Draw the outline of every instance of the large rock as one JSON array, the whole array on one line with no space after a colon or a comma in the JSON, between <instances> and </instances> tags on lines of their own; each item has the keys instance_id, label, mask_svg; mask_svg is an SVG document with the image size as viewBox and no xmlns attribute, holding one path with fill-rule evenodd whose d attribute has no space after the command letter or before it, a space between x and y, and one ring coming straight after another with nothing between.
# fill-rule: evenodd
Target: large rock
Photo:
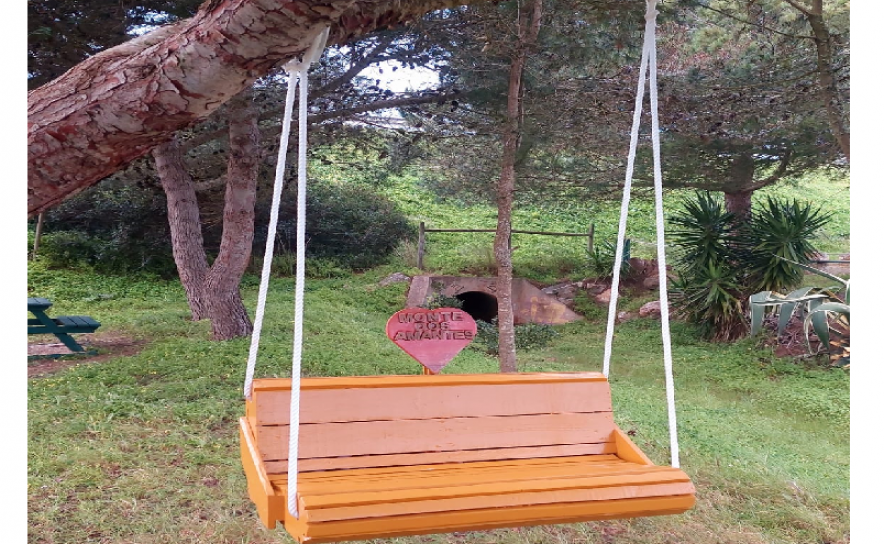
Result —
<instances>
[{"instance_id":1,"label":"large rock","mask_svg":"<svg viewBox=\"0 0 884 544\"><path fill-rule=\"evenodd\" d=\"M611 289L609 288L594 297L597 303L606 305L610 303L611 297Z\"/></svg>"},{"instance_id":2,"label":"large rock","mask_svg":"<svg viewBox=\"0 0 884 544\"><path fill-rule=\"evenodd\" d=\"M646 303L639 310L639 317L650 317L659 318L661 314L661 304L659 300Z\"/></svg>"}]
</instances>

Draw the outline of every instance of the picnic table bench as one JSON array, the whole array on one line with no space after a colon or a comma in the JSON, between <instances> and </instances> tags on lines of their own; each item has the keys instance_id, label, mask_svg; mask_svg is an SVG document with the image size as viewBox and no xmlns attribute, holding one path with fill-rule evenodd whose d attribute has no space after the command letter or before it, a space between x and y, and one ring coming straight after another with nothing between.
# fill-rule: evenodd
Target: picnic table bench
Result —
<instances>
[{"instance_id":1,"label":"picnic table bench","mask_svg":"<svg viewBox=\"0 0 884 544\"><path fill-rule=\"evenodd\" d=\"M28 297L28 310L35 318L28 318L28 335L37 334L53 334L69 349L73 352L83 352L84 348L74 340L71 334L84 333L91 333L99 328L100 323L91 317L87 316L66 316L50 317L46 311L52 306L52 302L46 298L34 297Z\"/></svg>"}]
</instances>

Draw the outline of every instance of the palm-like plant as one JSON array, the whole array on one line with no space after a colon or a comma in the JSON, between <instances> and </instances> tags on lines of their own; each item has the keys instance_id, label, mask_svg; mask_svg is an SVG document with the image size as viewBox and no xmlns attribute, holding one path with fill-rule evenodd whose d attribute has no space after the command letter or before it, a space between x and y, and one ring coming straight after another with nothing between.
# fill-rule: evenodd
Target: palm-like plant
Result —
<instances>
[{"instance_id":1,"label":"palm-like plant","mask_svg":"<svg viewBox=\"0 0 884 544\"><path fill-rule=\"evenodd\" d=\"M745 268L749 285L751 291L784 291L800 284L804 273L802 265L807 265L817 252L811 240L817 231L830 220L831 214L824 213L818 208L795 201L789 202L778 202L768 197L764 206L754 213L746 231L746 243L750 249L745 256Z\"/></svg>"},{"instance_id":2,"label":"palm-like plant","mask_svg":"<svg viewBox=\"0 0 884 544\"><path fill-rule=\"evenodd\" d=\"M736 234L733 214L726 211L722 203L707 193L698 193L695 200L685 201L683 210L675 214L670 221L675 227L670 231L673 242L681 251L675 262L679 271L678 278L672 283L673 306L677 315L699 326L703 335L711 340L730 341L744 335L747 327L743 316L742 293L733 247Z\"/></svg>"},{"instance_id":3,"label":"palm-like plant","mask_svg":"<svg viewBox=\"0 0 884 544\"><path fill-rule=\"evenodd\" d=\"M734 215L726 211L722 203L714 198L708 193L698 193L695 200L686 200L682 211L678 212L669 220L674 227L669 233L675 245L682 250L676 261L676 265L683 270L705 269L711 264L718 266L733 260L733 253L731 248L734 226Z\"/></svg>"},{"instance_id":4,"label":"palm-like plant","mask_svg":"<svg viewBox=\"0 0 884 544\"><path fill-rule=\"evenodd\" d=\"M740 285L734 281L733 276L724 265L710 263L704 268L698 269L689 277L681 276L672 282L673 300L677 315L699 326L704 337L716 341L731 341L746 335L747 325L744 315Z\"/></svg>"},{"instance_id":5,"label":"palm-like plant","mask_svg":"<svg viewBox=\"0 0 884 544\"><path fill-rule=\"evenodd\" d=\"M777 292L788 290L801 282L804 267L816 252L810 240L831 217L808 204L781 202L769 198L747 222L738 222L733 214L727 211L721 201L706 193L698 193L694 199L686 201L683 209L672 217L671 240L682 251L674 258L679 280L673 283L673 306L677 314L700 327L708 339L729 341L744 335L748 329L743 310L748 293L759 291Z\"/></svg>"}]
</instances>

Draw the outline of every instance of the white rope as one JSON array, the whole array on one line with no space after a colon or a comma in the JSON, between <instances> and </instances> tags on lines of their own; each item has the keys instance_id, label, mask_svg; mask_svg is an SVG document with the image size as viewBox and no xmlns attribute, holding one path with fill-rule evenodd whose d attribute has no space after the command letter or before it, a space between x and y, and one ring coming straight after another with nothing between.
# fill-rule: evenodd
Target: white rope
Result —
<instances>
[{"instance_id":1,"label":"white rope","mask_svg":"<svg viewBox=\"0 0 884 544\"><path fill-rule=\"evenodd\" d=\"M669 311L665 246L662 175L658 111L657 80L657 53L655 47L651 47L649 64L650 80L650 98L652 125L652 144L654 163L654 173L657 249L662 335L670 439L671 465L676 468L680 467L675 402L673 367L669 321ZM656 17L655 0L649 0L648 19ZM656 42L656 32L655 25L651 24L652 42Z\"/></svg>"},{"instance_id":2,"label":"white rope","mask_svg":"<svg viewBox=\"0 0 884 544\"><path fill-rule=\"evenodd\" d=\"M278 215L286 163L286 157L291 125L293 105L296 87L296 83L289 72L290 77L286 96L285 109L282 127L271 208L257 305L248 359L244 388L244 396L250 400L252 395L252 386L264 316L276 234Z\"/></svg>"},{"instance_id":3,"label":"white rope","mask_svg":"<svg viewBox=\"0 0 884 544\"><path fill-rule=\"evenodd\" d=\"M300 85L299 106L297 222L296 231L296 263L295 308L290 415L287 507L294 517L299 518L297 499L298 456L299 449L301 361L303 338L303 316L306 240L306 192L307 170L307 102L308 94L307 77L310 64L319 59L325 46L328 34L328 27L316 39L313 45L300 62L291 61L286 67L290 74L296 73Z\"/></svg>"},{"instance_id":4,"label":"white rope","mask_svg":"<svg viewBox=\"0 0 884 544\"><path fill-rule=\"evenodd\" d=\"M623 195L621 205L617 240L609 306L603 366L603 374L608 377L609 373L619 288L621 264L623 256L623 250L634 166L646 79L646 67L650 55L649 50L654 44L648 40L653 37L648 33L649 27L653 28L653 21L646 21L645 36L641 57L639 78L634 110Z\"/></svg>"},{"instance_id":5,"label":"white rope","mask_svg":"<svg viewBox=\"0 0 884 544\"><path fill-rule=\"evenodd\" d=\"M641 66L627 170L617 243L605 346L604 375L608 377L613 339L613 330L616 314L616 301L619 289L619 274L625 230L638 129L644 91L646 63L650 77L650 93L652 128L652 146L653 150L657 249L662 335L671 457L671 465L676 468L680 467L675 404L673 366L669 322L669 312L665 248L664 217L662 193L662 178L658 110L657 82L656 25L656 0L647 0L645 39L642 54Z\"/></svg>"},{"instance_id":6,"label":"white rope","mask_svg":"<svg viewBox=\"0 0 884 544\"><path fill-rule=\"evenodd\" d=\"M298 188L297 202L295 309L291 391L288 475L288 508L297 520L299 516L297 502L298 451L301 359L303 339L303 306L305 263L306 214L307 116L307 75L310 65L319 59L325 47L329 31L327 26L315 39L311 46L300 59L294 59L282 66L289 76L282 130L280 142L269 225L255 320L250 348L244 387L245 398L251 399L253 380L266 302L283 183L295 92L299 84Z\"/></svg>"}]
</instances>

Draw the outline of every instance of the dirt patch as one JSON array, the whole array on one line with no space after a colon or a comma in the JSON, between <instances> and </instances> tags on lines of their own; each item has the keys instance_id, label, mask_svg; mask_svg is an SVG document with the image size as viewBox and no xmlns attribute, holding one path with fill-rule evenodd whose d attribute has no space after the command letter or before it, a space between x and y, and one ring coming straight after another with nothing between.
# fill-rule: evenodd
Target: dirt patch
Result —
<instances>
[{"instance_id":1,"label":"dirt patch","mask_svg":"<svg viewBox=\"0 0 884 544\"><path fill-rule=\"evenodd\" d=\"M84 347L87 353L74 353L61 343L52 335L37 335L30 339L28 345L28 377L41 377L50 375L69 367L80 364L100 363L115 357L136 355L147 342L143 340L138 340L128 336L109 332L105 333L94 333L86 337L82 335L74 336L78 343Z\"/></svg>"}]
</instances>

